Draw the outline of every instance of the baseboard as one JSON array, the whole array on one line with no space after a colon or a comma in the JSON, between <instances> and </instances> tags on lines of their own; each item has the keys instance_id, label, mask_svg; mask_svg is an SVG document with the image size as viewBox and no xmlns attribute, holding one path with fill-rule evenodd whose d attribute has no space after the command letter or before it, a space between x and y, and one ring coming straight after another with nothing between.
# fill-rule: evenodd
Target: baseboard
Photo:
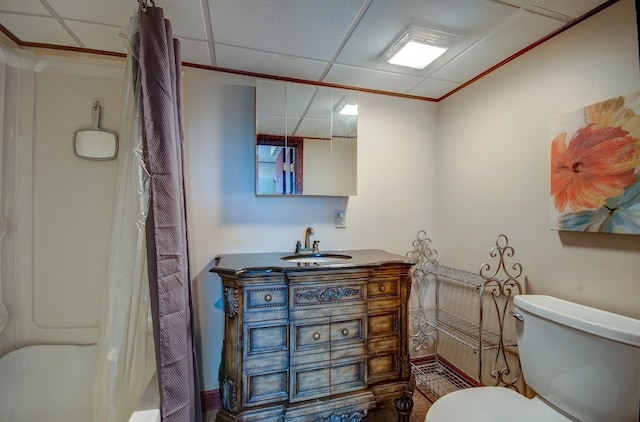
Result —
<instances>
[{"instance_id":1,"label":"baseboard","mask_svg":"<svg viewBox=\"0 0 640 422\"><path fill-rule=\"evenodd\" d=\"M218 389L213 390L200 391L201 399L201 405L203 413L211 411L220 409L222 406L220 394Z\"/></svg>"}]
</instances>

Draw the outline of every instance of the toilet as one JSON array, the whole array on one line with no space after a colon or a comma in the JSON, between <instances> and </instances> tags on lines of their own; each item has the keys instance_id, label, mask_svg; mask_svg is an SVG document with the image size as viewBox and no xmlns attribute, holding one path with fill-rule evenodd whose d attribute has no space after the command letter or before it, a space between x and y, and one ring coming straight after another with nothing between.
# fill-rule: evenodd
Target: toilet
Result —
<instances>
[{"instance_id":1,"label":"toilet","mask_svg":"<svg viewBox=\"0 0 640 422\"><path fill-rule=\"evenodd\" d=\"M516 295L513 301L519 352L525 382L537 395L531 400L510 389L502 387L482 387L460 390L443 396L432 405L425 418L425 422L447 422L460 421L489 422L515 421L524 422L636 422L640 421L640 320L634 319L552 297L540 295Z\"/></svg>"}]
</instances>

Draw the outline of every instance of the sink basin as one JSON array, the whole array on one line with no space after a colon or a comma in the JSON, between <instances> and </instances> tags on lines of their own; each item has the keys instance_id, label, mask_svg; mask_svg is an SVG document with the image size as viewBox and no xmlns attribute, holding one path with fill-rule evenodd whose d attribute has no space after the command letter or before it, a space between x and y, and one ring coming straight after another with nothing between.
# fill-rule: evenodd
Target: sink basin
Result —
<instances>
[{"instance_id":1,"label":"sink basin","mask_svg":"<svg viewBox=\"0 0 640 422\"><path fill-rule=\"evenodd\" d=\"M315 253L313 254L298 254L286 256L282 257L281 259L288 262L295 263L310 263L314 264L331 263L338 262L351 259L353 256L348 255L329 253Z\"/></svg>"}]
</instances>

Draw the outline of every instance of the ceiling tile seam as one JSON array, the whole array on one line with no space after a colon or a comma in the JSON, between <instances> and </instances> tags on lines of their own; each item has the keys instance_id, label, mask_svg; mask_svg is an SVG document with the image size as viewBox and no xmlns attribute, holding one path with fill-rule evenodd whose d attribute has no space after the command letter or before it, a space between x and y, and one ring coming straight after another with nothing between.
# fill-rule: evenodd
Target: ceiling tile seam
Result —
<instances>
[{"instance_id":1,"label":"ceiling tile seam","mask_svg":"<svg viewBox=\"0 0 640 422\"><path fill-rule=\"evenodd\" d=\"M213 35L213 25L211 20L211 16L209 4L209 0L200 0L201 8L204 19L205 32L207 39L209 59L211 66L217 66L217 60L215 47Z\"/></svg>"},{"instance_id":2,"label":"ceiling tile seam","mask_svg":"<svg viewBox=\"0 0 640 422\"><path fill-rule=\"evenodd\" d=\"M421 78L423 79L419 81L412 86L403 93L407 94L411 94L410 93L428 80L430 79L428 78Z\"/></svg>"},{"instance_id":3,"label":"ceiling tile seam","mask_svg":"<svg viewBox=\"0 0 640 422\"><path fill-rule=\"evenodd\" d=\"M40 14L23 12L16 11L4 10L0 9L0 13L12 15L16 15L28 17L38 17L53 18L53 16L44 14Z\"/></svg>"},{"instance_id":4,"label":"ceiling tile seam","mask_svg":"<svg viewBox=\"0 0 640 422\"><path fill-rule=\"evenodd\" d=\"M405 92L405 94L407 94L411 95L412 91L419 87L422 84L430 81L447 83L454 84L458 86L462 84L463 82L439 78L425 77L420 81L418 82Z\"/></svg>"},{"instance_id":5,"label":"ceiling tile seam","mask_svg":"<svg viewBox=\"0 0 640 422\"><path fill-rule=\"evenodd\" d=\"M299 131L302 124L305 116L307 115L312 104L314 100L317 95L319 88L315 86L312 94L308 100L306 105L299 118L294 128L291 133L292 136L296 136L297 132Z\"/></svg>"},{"instance_id":6,"label":"ceiling tile seam","mask_svg":"<svg viewBox=\"0 0 640 422\"><path fill-rule=\"evenodd\" d=\"M87 24L100 26L114 28L122 28L127 25L117 25L106 23L104 23L93 21L84 20L72 18L59 18L66 22L72 22L83 23Z\"/></svg>"},{"instance_id":7,"label":"ceiling tile seam","mask_svg":"<svg viewBox=\"0 0 640 422\"><path fill-rule=\"evenodd\" d=\"M575 18L562 13L553 10L530 4L518 2L519 3L514 3L508 0L489 0L496 3L511 7L517 8L535 14L563 22L569 22Z\"/></svg>"},{"instance_id":8,"label":"ceiling tile seam","mask_svg":"<svg viewBox=\"0 0 640 422\"><path fill-rule=\"evenodd\" d=\"M575 18L571 16L565 15L565 14L548 9L537 6L533 6L529 7L522 8L530 13L534 14L555 20L565 23L569 22Z\"/></svg>"},{"instance_id":9,"label":"ceiling tile seam","mask_svg":"<svg viewBox=\"0 0 640 422\"><path fill-rule=\"evenodd\" d=\"M209 44L213 44L213 41L205 40L207 39L198 38L187 36L185 36L174 33L173 36L182 40L187 40L192 41L201 42Z\"/></svg>"},{"instance_id":10,"label":"ceiling tile seam","mask_svg":"<svg viewBox=\"0 0 640 422\"><path fill-rule=\"evenodd\" d=\"M287 54L277 52L268 50L252 48L247 47L234 44L213 41L214 45L222 46L231 47L244 50L273 55L275 56L284 57L295 59L302 59L317 62L327 63L327 60L323 60L311 57Z\"/></svg>"},{"instance_id":11,"label":"ceiling tile seam","mask_svg":"<svg viewBox=\"0 0 640 422\"><path fill-rule=\"evenodd\" d=\"M333 64L347 68L354 69L363 69L372 72L389 75L391 76L408 77L420 78L421 80L425 76L418 74L411 74L392 71L390 70L373 68L355 65L345 63L337 62Z\"/></svg>"},{"instance_id":12,"label":"ceiling tile seam","mask_svg":"<svg viewBox=\"0 0 640 422\"><path fill-rule=\"evenodd\" d=\"M465 54L494 34L506 26L510 24L526 11L523 9L519 9L506 19L502 20L499 26L493 27L488 31L453 57L448 58L441 63L438 63L438 66L430 69L429 65L425 70L424 78L428 78L443 68L453 63L461 58ZM455 81L458 83L464 83L464 81Z\"/></svg>"},{"instance_id":13,"label":"ceiling tile seam","mask_svg":"<svg viewBox=\"0 0 640 422\"><path fill-rule=\"evenodd\" d=\"M320 76L318 80L322 82L324 80L348 41L358 26L373 2L373 0L366 0L365 2L359 10L351 24L346 32L329 62Z\"/></svg>"},{"instance_id":14,"label":"ceiling tile seam","mask_svg":"<svg viewBox=\"0 0 640 422\"><path fill-rule=\"evenodd\" d=\"M87 48L87 47L58 14L51 5L50 6L46 0L40 0L40 2L51 14L65 30L74 40L81 48Z\"/></svg>"}]
</instances>

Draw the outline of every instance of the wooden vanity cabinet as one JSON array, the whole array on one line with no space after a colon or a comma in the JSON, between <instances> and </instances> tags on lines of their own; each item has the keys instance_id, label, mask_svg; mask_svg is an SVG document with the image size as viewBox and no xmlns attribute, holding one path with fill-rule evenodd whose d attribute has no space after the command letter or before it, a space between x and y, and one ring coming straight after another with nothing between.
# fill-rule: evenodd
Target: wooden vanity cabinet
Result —
<instances>
[{"instance_id":1,"label":"wooden vanity cabinet","mask_svg":"<svg viewBox=\"0 0 640 422\"><path fill-rule=\"evenodd\" d=\"M288 287L283 274L256 274L243 278L242 285L223 282L223 292L225 304L225 338L223 346L224 367L220 370L221 384L221 392L224 408L233 411L248 407L284 401L288 399L288 380L289 352L288 329Z\"/></svg>"},{"instance_id":2,"label":"wooden vanity cabinet","mask_svg":"<svg viewBox=\"0 0 640 422\"><path fill-rule=\"evenodd\" d=\"M407 307L410 284L407 280L405 269L401 267L384 267L373 273L367 286L368 306L368 374L371 384L402 379L408 379L410 375L410 365L407 351Z\"/></svg>"},{"instance_id":3,"label":"wooden vanity cabinet","mask_svg":"<svg viewBox=\"0 0 640 422\"><path fill-rule=\"evenodd\" d=\"M296 402L330 396L366 388L366 342L367 338L366 287L370 271L354 270L320 271L294 272L288 274L289 283L290 307L289 311L291 348L290 359L290 402Z\"/></svg>"},{"instance_id":4,"label":"wooden vanity cabinet","mask_svg":"<svg viewBox=\"0 0 640 422\"><path fill-rule=\"evenodd\" d=\"M225 333L220 379L223 408L217 414L216 421L328 421L332 417L350 417L396 397L411 395L411 390L407 330L407 306L410 287L409 264L388 264L384 265L301 270L292 271L219 273L222 280L225 305Z\"/></svg>"}]
</instances>

